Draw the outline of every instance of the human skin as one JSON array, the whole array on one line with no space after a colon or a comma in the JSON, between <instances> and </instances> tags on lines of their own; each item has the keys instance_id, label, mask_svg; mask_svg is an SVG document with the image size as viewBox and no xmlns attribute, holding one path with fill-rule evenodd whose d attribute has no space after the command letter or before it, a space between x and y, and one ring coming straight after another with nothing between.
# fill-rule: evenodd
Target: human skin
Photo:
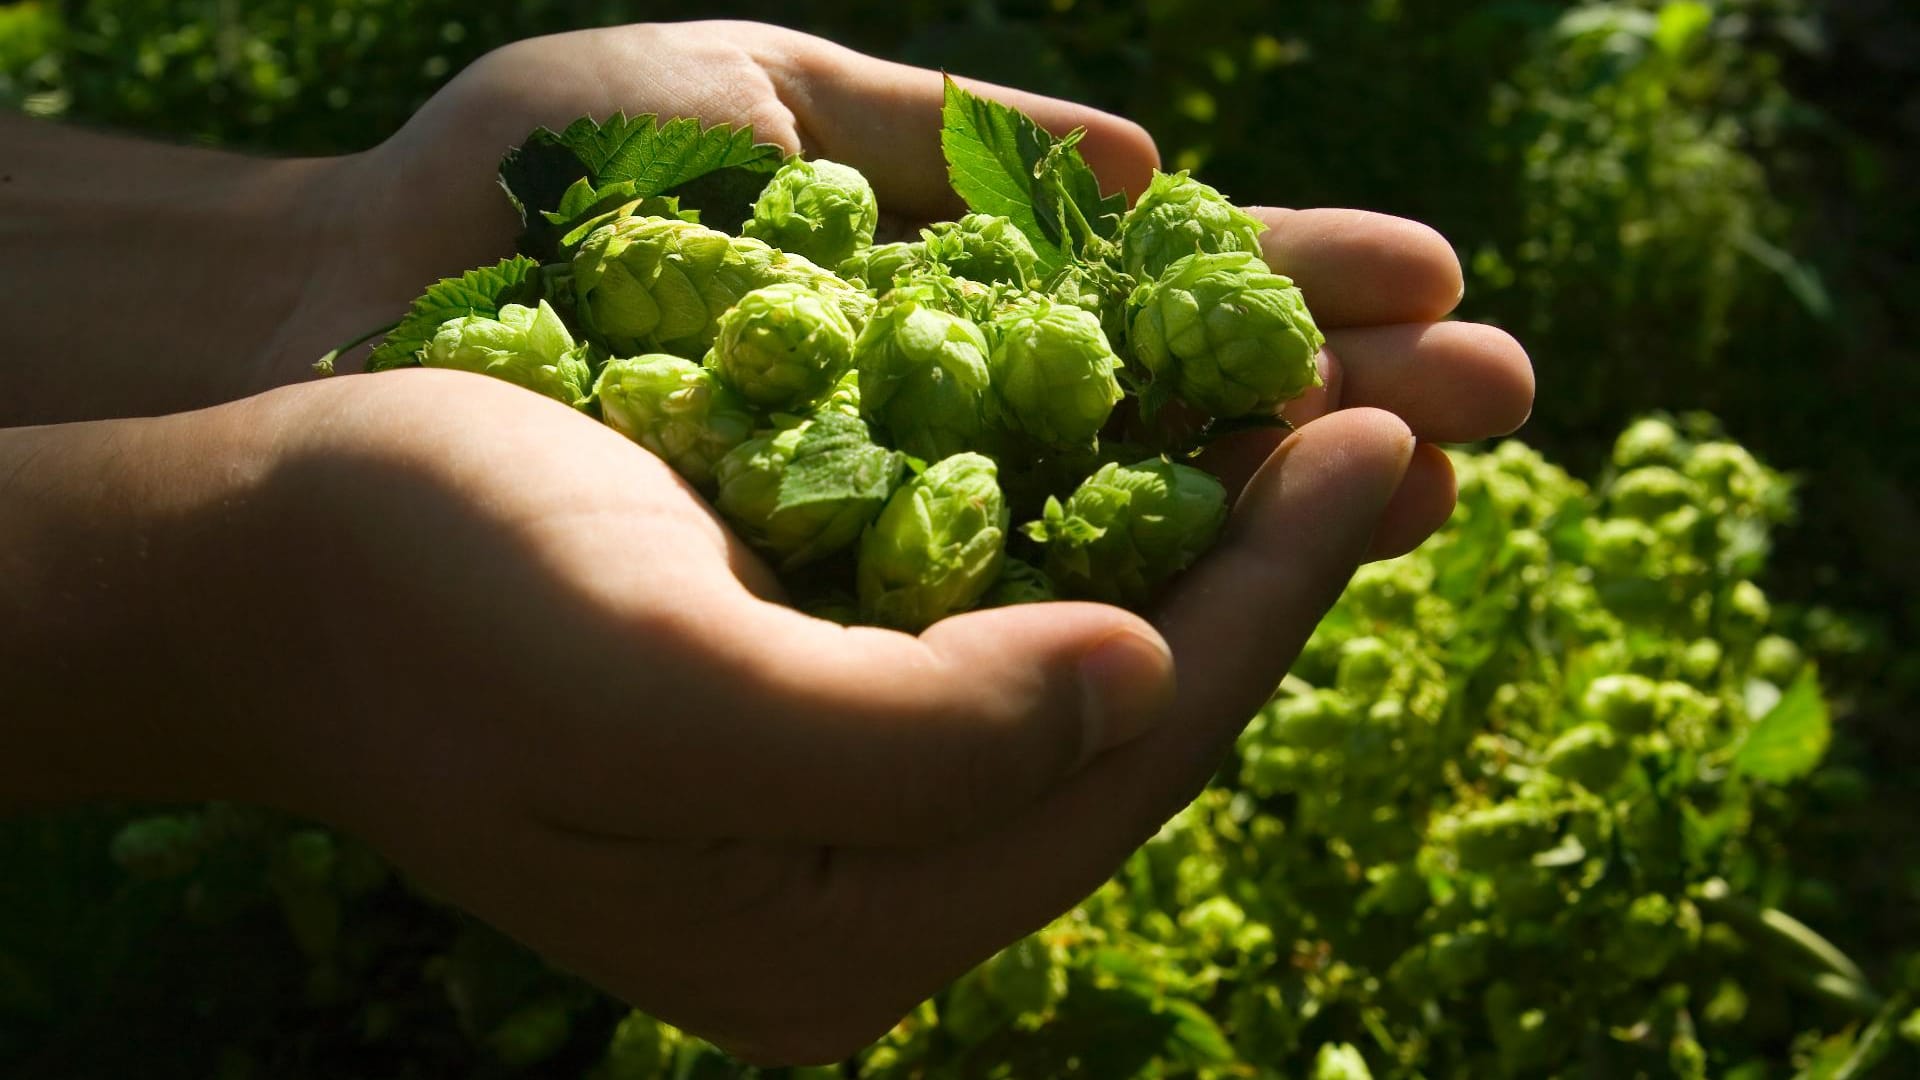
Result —
<instances>
[{"instance_id":1,"label":"human skin","mask_svg":"<svg viewBox=\"0 0 1920 1080\"><path fill-rule=\"evenodd\" d=\"M0 117L12 179L0 187L0 259L37 268L0 295L15 335L0 380L0 806L49 805L102 797L231 798L278 806L359 833L426 885L634 1004L757 1062L828 1061L856 1050L953 977L1080 900L1201 788L1360 562L1410 550L1451 511L1452 475L1432 444L1510 432L1526 418L1534 385L1525 352L1498 329L1442 320L1461 296L1461 270L1445 240L1416 223L1356 211L1258 209L1267 260L1299 283L1327 335L1321 387L1287 407L1296 433L1236 436L1208 455L1237 501L1221 542L1144 617L1088 602L1024 605L951 617L918 636L829 624L780 606L775 578L661 461L564 405L489 379L443 370L313 378L310 361L354 333L392 320L425 282L508 254L519 225L492 180L498 154L533 127L621 109L752 124L758 138L862 168L889 214L928 220L956 213L938 150L939 75L875 60L792 31L735 22L622 27L520 42L479 60L380 146L338 159L266 161L139 143ZM1138 126L1077 105L972 83L1059 131L1086 126L1082 150L1108 187L1138 193L1158 158Z\"/></svg>"}]
</instances>

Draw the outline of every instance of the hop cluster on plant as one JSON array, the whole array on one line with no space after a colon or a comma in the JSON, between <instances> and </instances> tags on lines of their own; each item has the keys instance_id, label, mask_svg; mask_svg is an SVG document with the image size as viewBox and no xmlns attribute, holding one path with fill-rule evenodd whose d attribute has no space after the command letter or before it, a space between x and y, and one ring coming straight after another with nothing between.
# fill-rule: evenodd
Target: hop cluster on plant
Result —
<instances>
[{"instance_id":1,"label":"hop cluster on plant","mask_svg":"<svg viewBox=\"0 0 1920 1080\"><path fill-rule=\"evenodd\" d=\"M880 203L860 171L832 160L768 157L737 132L616 119L535 134L502 165L503 182L530 224L521 258L433 286L375 355L375 368L421 363L497 375L588 411L668 463L785 577L790 592L819 614L913 631L975 606L1081 597L1141 608L1214 543L1227 511L1222 485L1183 460L1198 441L1154 419L1171 402L1218 422L1279 425L1278 408L1317 382L1320 337L1299 289L1260 260L1260 223L1188 173L1157 174L1136 206L1102 194L1070 137L1042 138L1026 116L950 87L943 140L966 215L922 227L915 239L874 244ZM677 188L660 181L679 153L686 174ZM981 167L1009 169L994 185L978 183ZM1035 136L996 144L1011 127ZM615 166L628 159L650 163L627 174Z\"/></svg>"}]
</instances>

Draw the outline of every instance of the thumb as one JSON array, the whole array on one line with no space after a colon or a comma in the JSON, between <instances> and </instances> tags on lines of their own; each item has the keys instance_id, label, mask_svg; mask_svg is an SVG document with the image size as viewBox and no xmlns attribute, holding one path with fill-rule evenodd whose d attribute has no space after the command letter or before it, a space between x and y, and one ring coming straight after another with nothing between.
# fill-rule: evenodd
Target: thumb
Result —
<instances>
[{"instance_id":1,"label":"thumb","mask_svg":"<svg viewBox=\"0 0 1920 1080\"><path fill-rule=\"evenodd\" d=\"M1154 726L1173 699L1172 653L1152 626L1122 609L1087 603L1033 604L968 613L944 620L917 637L871 627L846 628L742 595L740 610L708 623L718 628L697 649L705 655L682 669L680 700L699 707L676 709L650 727L649 742L670 744L676 771L706 773L738 796L697 807L648 806L647 821L683 836L724 836L854 845L918 845L977 831L1033 803L1094 753L1135 738Z\"/></svg>"}]
</instances>

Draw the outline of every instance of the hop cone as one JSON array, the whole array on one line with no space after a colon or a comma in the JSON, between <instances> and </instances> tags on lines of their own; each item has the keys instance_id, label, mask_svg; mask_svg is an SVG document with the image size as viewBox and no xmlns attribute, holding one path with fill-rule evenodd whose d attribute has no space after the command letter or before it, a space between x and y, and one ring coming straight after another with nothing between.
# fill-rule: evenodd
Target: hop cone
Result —
<instances>
[{"instance_id":1,"label":"hop cone","mask_svg":"<svg viewBox=\"0 0 1920 1080\"><path fill-rule=\"evenodd\" d=\"M1171 264L1158 280L1137 289L1131 300L1130 338L1136 354L1151 374L1150 401L1163 401L1169 394L1212 416L1235 417L1267 413L1321 382L1315 357L1324 340L1291 279L1272 273L1259 256L1242 251L1187 256Z\"/></svg>"},{"instance_id":2,"label":"hop cone","mask_svg":"<svg viewBox=\"0 0 1920 1080\"><path fill-rule=\"evenodd\" d=\"M421 353L424 366L462 370L495 376L577 407L584 406L592 378L584 346L577 346L557 313L543 299L535 309L509 303L502 307L497 317L469 316L453 319L442 325Z\"/></svg>"},{"instance_id":3,"label":"hop cone","mask_svg":"<svg viewBox=\"0 0 1920 1080\"><path fill-rule=\"evenodd\" d=\"M949 615L974 607L1000 574L1009 518L993 461L978 453L961 453L940 461L896 491L861 542L857 571L861 615L879 624L917 631Z\"/></svg>"},{"instance_id":4,"label":"hop cone","mask_svg":"<svg viewBox=\"0 0 1920 1080\"><path fill-rule=\"evenodd\" d=\"M1027 525L1028 535L1047 546L1044 568L1062 593L1133 607L1145 605L1160 583L1189 565L1211 546L1226 518L1226 494L1220 483L1202 470L1154 458L1131 465L1106 464L1085 480L1065 503L1049 498L1042 520Z\"/></svg>"},{"instance_id":5,"label":"hop cone","mask_svg":"<svg viewBox=\"0 0 1920 1080\"><path fill-rule=\"evenodd\" d=\"M594 388L605 423L660 457L698 490L710 494L714 487L714 468L718 460L751 437L757 421L749 405L719 380L713 372L685 359L663 353L614 359L604 367Z\"/></svg>"},{"instance_id":6,"label":"hop cone","mask_svg":"<svg viewBox=\"0 0 1920 1080\"><path fill-rule=\"evenodd\" d=\"M914 272L934 265L930 258L924 241L896 242L871 246L855 253L839 263L837 269L842 277L858 279L875 295L881 295L892 289L898 280Z\"/></svg>"},{"instance_id":7,"label":"hop cone","mask_svg":"<svg viewBox=\"0 0 1920 1080\"><path fill-rule=\"evenodd\" d=\"M777 283L750 291L719 318L716 338L708 363L730 387L756 406L774 411L800 411L817 403L833 391L838 380L852 367L854 330L837 304L805 284Z\"/></svg>"},{"instance_id":8,"label":"hop cone","mask_svg":"<svg viewBox=\"0 0 1920 1080\"><path fill-rule=\"evenodd\" d=\"M976 324L905 295L893 298L876 313L856 342L855 353L863 415L888 433L895 448L932 462L977 447L990 433L990 384L986 340Z\"/></svg>"},{"instance_id":9,"label":"hop cone","mask_svg":"<svg viewBox=\"0 0 1920 1080\"><path fill-rule=\"evenodd\" d=\"M957 221L937 223L922 232L928 258L950 269L953 274L981 283L1005 282L1025 287L1034 283L1037 255L1030 241L1009 218L984 214L967 214Z\"/></svg>"},{"instance_id":10,"label":"hop cone","mask_svg":"<svg viewBox=\"0 0 1920 1080\"><path fill-rule=\"evenodd\" d=\"M1123 270L1142 283L1158 277L1170 264L1187 255L1241 251L1259 254L1258 236L1267 227L1232 204L1213 188L1194 179L1184 170L1174 174L1154 173L1148 188L1122 220L1118 235Z\"/></svg>"},{"instance_id":11,"label":"hop cone","mask_svg":"<svg viewBox=\"0 0 1920 1080\"><path fill-rule=\"evenodd\" d=\"M982 599L980 606L989 608L1050 601L1058 597L1052 582L1041 569L1023 560L1009 557L1005 561L999 577Z\"/></svg>"},{"instance_id":12,"label":"hop cone","mask_svg":"<svg viewBox=\"0 0 1920 1080\"><path fill-rule=\"evenodd\" d=\"M719 316L755 288L782 282L812 286L831 298L857 329L864 321L873 301L858 289L801 256L781 252L751 237L734 237L674 218L630 217L595 229L583 242L572 263L577 307L587 328L617 353L663 351L689 358L700 358L715 340Z\"/></svg>"},{"instance_id":13,"label":"hop cone","mask_svg":"<svg viewBox=\"0 0 1920 1080\"><path fill-rule=\"evenodd\" d=\"M1116 374L1120 366L1097 317L1080 308L1043 299L1029 299L1007 306L982 328L991 344L989 371L996 399L1015 427L1043 446L1065 450L1090 446L1123 395Z\"/></svg>"},{"instance_id":14,"label":"hop cone","mask_svg":"<svg viewBox=\"0 0 1920 1080\"><path fill-rule=\"evenodd\" d=\"M819 560L851 545L885 505L886 495L818 499L794 505L781 506L782 487L812 420L752 438L721 458L713 469L718 488L715 506L746 541L775 561L781 571L789 571Z\"/></svg>"},{"instance_id":15,"label":"hop cone","mask_svg":"<svg viewBox=\"0 0 1920 1080\"><path fill-rule=\"evenodd\" d=\"M752 218L743 225L742 234L764 241L776 248L803 256L825 267L834 267L871 244L878 217L877 200L865 177L855 168L823 159L807 161L796 158L783 164L770 180L753 207Z\"/></svg>"}]
</instances>

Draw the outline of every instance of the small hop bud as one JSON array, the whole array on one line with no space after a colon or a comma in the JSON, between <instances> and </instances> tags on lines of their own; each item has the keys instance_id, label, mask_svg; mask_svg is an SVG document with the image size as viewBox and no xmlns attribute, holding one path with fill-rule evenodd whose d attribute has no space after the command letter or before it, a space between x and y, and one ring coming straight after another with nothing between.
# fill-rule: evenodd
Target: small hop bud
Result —
<instances>
[{"instance_id":1,"label":"small hop bud","mask_svg":"<svg viewBox=\"0 0 1920 1080\"><path fill-rule=\"evenodd\" d=\"M878 218L877 200L867 179L855 168L823 159L805 160L795 158L782 165L772 176L753 207L752 216L742 227L743 234L763 241L776 248L803 256L824 267L836 266L871 243Z\"/></svg>"},{"instance_id":2,"label":"small hop bud","mask_svg":"<svg viewBox=\"0 0 1920 1080\"><path fill-rule=\"evenodd\" d=\"M1082 596L1131 607L1144 606L1161 583L1190 564L1212 544L1226 518L1226 493L1219 481L1203 471L1159 458L1128 465L1107 464L1085 480L1064 504L1050 497L1041 520L1025 526L1030 537L1047 546L1046 571L1067 596Z\"/></svg>"},{"instance_id":3,"label":"small hop bud","mask_svg":"<svg viewBox=\"0 0 1920 1080\"><path fill-rule=\"evenodd\" d=\"M767 410L796 412L809 408L832 393L839 379L851 369L855 331L841 309L827 297L804 285L779 282L750 291L720 317L709 364L729 386L754 405Z\"/></svg>"},{"instance_id":4,"label":"small hop bud","mask_svg":"<svg viewBox=\"0 0 1920 1080\"><path fill-rule=\"evenodd\" d=\"M709 495L714 489L713 471L717 461L752 436L757 421L751 407L709 370L685 359L664 353L612 359L602 370L594 390L604 422L659 457L696 488Z\"/></svg>"},{"instance_id":5,"label":"small hop bud","mask_svg":"<svg viewBox=\"0 0 1920 1080\"><path fill-rule=\"evenodd\" d=\"M898 489L861 541L857 573L862 615L876 623L915 632L947 616L973 608L1000 574L1010 515L998 483L996 465L978 453L960 453L942 460Z\"/></svg>"},{"instance_id":6,"label":"small hop bud","mask_svg":"<svg viewBox=\"0 0 1920 1080\"><path fill-rule=\"evenodd\" d=\"M1269 413L1321 381L1316 358L1324 339L1307 309L1302 295L1289 278L1272 273L1259 256L1244 252L1192 255L1172 263L1158 280L1137 289L1131 300L1130 341L1153 381L1150 393L1162 401L1168 394L1218 418Z\"/></svg>"},{"instance_id":7,"label":"small hop bud","mask_svg":"<svg viewBox=\"0 0 1920 1080\"><path fill-rule=\"evenodd\" d=\"M1141 282L1158 277L1170 264L1187 255L1229 252L1260 253L1259 235L1267 226L1233 205L1215 189L1193 178L1185 170L1172 174L1154 173L1147 189L1122 219L1118 234L1123 270Z\"/></svg>"},{"instance_id":8,"label":"small hop bud","mask_svg":"<svg viewBox=\"0 0 1920 1080\"><path fill-rule=\"evenodd\" d=\"M450 320L439 328L420 355L424 366L470 371L500 378L577 407L584 407L592 377L584 346L577 346L560 316L543 299L535 309L513 304L503 306L496 317L468 316Z\"/></svg>"}]
</instances>

